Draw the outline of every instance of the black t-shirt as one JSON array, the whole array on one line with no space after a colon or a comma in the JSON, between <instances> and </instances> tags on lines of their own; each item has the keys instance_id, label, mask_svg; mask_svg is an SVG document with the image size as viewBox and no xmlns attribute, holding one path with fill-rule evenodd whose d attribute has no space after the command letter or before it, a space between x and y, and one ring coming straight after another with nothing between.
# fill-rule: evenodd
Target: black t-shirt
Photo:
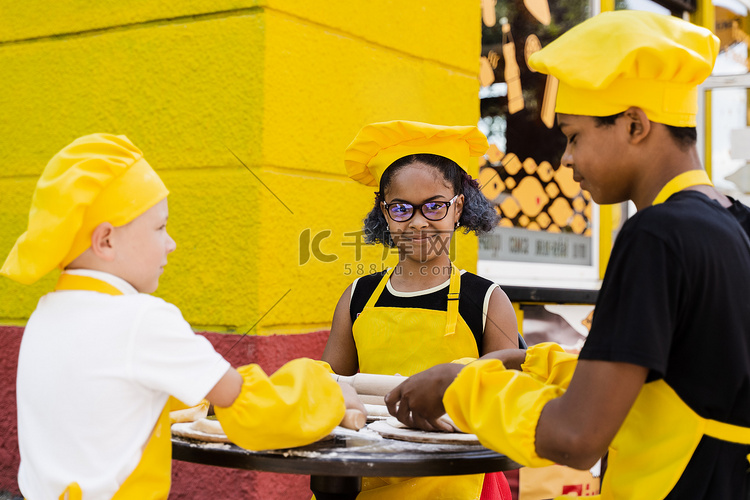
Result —
<instances>
[{"instance_id":1,"label":"black t-shirt","mask_svg":"<svg viewBox=\"0 0 750 500\"><path fill-rule=\"evenodd\" d=\"M681 191L666 202L640 211L625 223L615 243L595 309L590 332L579 359L625 362L649 368L648 381L664 379L688 406L703 417L750 428L750 240L747 233L747 208L740 204L728 210L697 191ZM679 481L667 499L745 499L749 488L747 455L750 447L704 437Z\"/></svg>"},{"instance_id":2,"label":"black t-shirt","mask_svg":"<svg viewBox=\"0 0 750 500\"><path fill-rule=\"evenodd\" d=\"M459 314L471 330L477 344L478 353L482 354L482 347L484 327L484 303L488 290L495 284L491 281L468 272L462 272L461 279L459 305ZM415 308L434 310L447 311L448 282L442 288L428 293L410 296L395 296L389 292L387 285L376 302L374 307L392 307ZM387 271L377 273L362 277L357 281L350 303L350 315L353 324Z\"/></svg>"},{"instance_id":3,"label":"black t-shirt","mask_svg":"<svg viewBox=\"0 0 750 500\"><path fill-rule=\"evenodd\" d=\"M750 235L750 207L749 207L734 199L735 198L728 197L732 203L732 204L728 209L737 220L743 228L748 235Z\"/></svg>"}]
</instances>

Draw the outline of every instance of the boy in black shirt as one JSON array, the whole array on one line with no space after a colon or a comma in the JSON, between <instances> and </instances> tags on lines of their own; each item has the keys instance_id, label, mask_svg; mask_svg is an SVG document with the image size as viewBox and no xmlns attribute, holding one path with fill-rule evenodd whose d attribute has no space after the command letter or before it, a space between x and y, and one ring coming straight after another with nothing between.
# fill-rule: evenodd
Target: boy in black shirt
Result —
<instances>
[{"instance_id":1,"label":"boy in black shirt","mask_svg":"<svg viewBox=\"0 0 750 500\"><path fill-rule=\"evenodd\" d=\"M441 365L411 378L386 397L391 411L407 424L426 419L430 427L441 427L436 419L446 410L460 428L477 434L484 445L504 453L525 466L542 466L557 462L585 470L609 450L609 463L602 487L602 498L743 499L747 496L750 441L750 240L747 233L747 207L719 194L700 165L695 145L696 86L710 74L719 48L718 40L707 30L669 16L637 11L620 11L598 15L574 28L531 58L529 67L560 79L556 108L559 126L569 141L561 162L600 205L632 200L640 211L626 222L616 241L598 299L589 336L577 360L552 344L536 345L526 352L505 351L462 368Z\"/></svg>"}]
</instances>

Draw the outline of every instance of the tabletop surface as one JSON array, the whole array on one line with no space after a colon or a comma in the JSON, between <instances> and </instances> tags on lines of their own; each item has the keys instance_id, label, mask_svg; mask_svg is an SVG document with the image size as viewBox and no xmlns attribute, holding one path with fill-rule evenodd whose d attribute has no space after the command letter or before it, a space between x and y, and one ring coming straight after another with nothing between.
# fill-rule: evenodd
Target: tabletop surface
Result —
<instances>
[{"instance_id":1,"label":"tabletop surface","mask_svg":"<svg viewBox=\"0 0 750 500\"><path fill-rule=\"evenodd\" d=\"M303 447L255 452L243 449L233 444L203 442L176 436L172 437L174 459L209 465L270 472L330 476L398 476L403 477L469 474L517 469L521 466L505 456L478 445L428 444L386 439L366 428L358 432L338 427L327 439Z\"/></svg>"}]
</instances>

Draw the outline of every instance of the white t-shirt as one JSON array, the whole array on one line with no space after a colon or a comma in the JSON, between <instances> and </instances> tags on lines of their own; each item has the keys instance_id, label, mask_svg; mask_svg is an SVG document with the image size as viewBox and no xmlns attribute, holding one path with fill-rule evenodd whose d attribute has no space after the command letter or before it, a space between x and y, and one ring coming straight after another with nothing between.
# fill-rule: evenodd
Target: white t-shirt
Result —
<instances>
[{"instance_id":1,"label":"white t-shirt","mask_svg":"<svg viewBox=\"0 0 750 500\"><path fill-rule=\"evenodd\" d=\"M19 354L17 385L18 428L20 455L19 484L24 497L30 500L57 499L69 483L77 482L82 489L84 500L110 499L140 461L142 451L169 396L174 396L189 406L198 404L231 367L205 338L194 333L177 307L153 296L139 293L125 281L107 273L77 269L68 273L95 277L117 287L124 295L116 296L90 291L60 291L50 293L41 298L24 331Z\"/></svg>"}]
</instances>

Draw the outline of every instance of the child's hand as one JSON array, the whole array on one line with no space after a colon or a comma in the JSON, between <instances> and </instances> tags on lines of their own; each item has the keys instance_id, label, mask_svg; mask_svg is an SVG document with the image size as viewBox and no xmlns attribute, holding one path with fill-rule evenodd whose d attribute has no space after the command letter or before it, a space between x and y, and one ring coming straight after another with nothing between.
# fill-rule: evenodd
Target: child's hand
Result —
<instances>
[{"instance_id":1,"label":"child's hand","mask_svg":"<svg viewBox=\"0 0 750 500\"><path fill-rule=\"evenodd\" d=\"M446 412L442 400L444 394L464 365L448 363L436 366L415 375L408 379L386 395L385 400L389 412L405 425L432 431L437 430L449 432L455 430L445 421L439 419Z\"/></svg>"},{"instance_id":2,"label":"child's hand","mask_svg":"<svg viewBox=\"0 0 750 500\"><path fill-rule=\"evenodd\" d=\"M355 430L358 430L366 425L366 418L367 412L363 404L360 400L355 390L350 384L343 382L339 382L345 402L346 412L340 424L343 427Z\"/></svg>"},{"instance_id":3,"label":"child's hand","mask_svg":"<svg viewBox=\"0 0 750 500\"><path fill-rule=\"evenodd\" d=\"M343 382L339 382L345 402L346 410L357 410L361 412L366 416L367 412L363 404L357 394L355 389L350 384Z\"/></svg>"}]
</instances>

